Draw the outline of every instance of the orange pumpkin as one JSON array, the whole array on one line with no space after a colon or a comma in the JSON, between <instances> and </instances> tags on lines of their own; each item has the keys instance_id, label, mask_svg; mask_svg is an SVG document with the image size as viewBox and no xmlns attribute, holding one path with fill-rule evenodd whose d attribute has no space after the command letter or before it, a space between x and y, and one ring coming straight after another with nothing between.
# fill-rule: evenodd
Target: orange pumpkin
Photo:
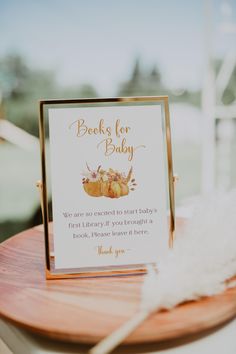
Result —
<instances>
[{"instance_id":1,"label":"orange pumpkin","mask_svg":"<svg viewBox=\"0 0 236 354\"><path fill-rule=\"evenodd\" d=\"M93 197L98 197L102 196L112 198L119 198L128 195L130 190L128 184L131 178L132 172L132 166L126 178L116 171L110 169L107 173L108 176L105 180L104 176L107 171L101 170L99 178L99 172L100 166L97 171L98 176L98 180L94 181L90 181L89 178L83 182L83 186L86 193Z\"/></svg>"}]
</instances>

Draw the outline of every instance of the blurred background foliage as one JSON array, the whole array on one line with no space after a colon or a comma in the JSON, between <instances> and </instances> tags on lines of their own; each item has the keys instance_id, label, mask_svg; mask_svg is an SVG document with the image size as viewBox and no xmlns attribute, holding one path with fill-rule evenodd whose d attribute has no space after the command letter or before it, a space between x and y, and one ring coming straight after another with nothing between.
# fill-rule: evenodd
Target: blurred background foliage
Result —
<instances>
[{"instance_id":1,"label":"blurred background foliage","mask_svg":"<svg viewBox=\"0 0 236 354\"><path fill-rule=\"evenodd\" d=\"M180 207L185 201L202 193L202 185L203 159L208 147L203 151L202 137L205 133L203 101L204 82L206 74L204 66L213 70L213 76L219 75L223 64L227 70L226 42L219 53L209 51L207 60L207 50L204 46L205 37L209 36L211 42L219 46L221 42L211 34L209 28L203 29L203 17L209 18L209 13L200 6L211 1L190 2L181 0L182 6L170 0L164 3L150 0L139 6L132 0L127 1L124 11L124 3L120 2L115 5L105 0L101 0L100 6L91 6L81 1L72 1L70 6L60 1L58 7L48 1L32 2L25 0L20 3L3 0L0 7L11 20L9 24L0 16L5 50L0 51L0 241L18 232L41 222L39 196L34 183L41 177L38 135L38 100L43 99L88 98L104 96L104 86L110 96L169 95L173 144L174 170L181 176L176 191L177 206ZM216 164L215 168L216 182L229 188L236 187L236 118L233 112L229 120L214 116L214 138ZM10 123L35 137L31 148L21 147L7 139L1 139L5 122ZM236 94L236 67L235 64L220 98L216 96L216 105L235 110ZM222 0L221 15L216 22L226 35L232 29L236 34L233 12L234 3L229 0ZM28 23L23 23L17 11L22 11L33 17ZM42 47L35 45L34 38L40 29ZM43 24L35 18L39 10L46 19ZM113 76L106 81L106 64ZM220 6L220 0L212 0L214 10ZM8 36L13 44L13 51L8 50ZM169 16L171 7L176 9L175 17ZM12 19L22 26L21 31L14 25ZM46 65L41 65L41 51L45 61ZM49 32L53 23L57 31ZM128 30L130 35L120 40L121 35L126 36ZM34 35L26 37L31 29ZM60 39L60 45L51 46ZM66 81L59 80L64 73ZM213 86L207 90L211 92L215 90ZM185 10L190 17L184 18ZM232 36L229 43L235 43ZM70 76L69 84L65 74ZM23 53L28 51L29 57ZM146 25L139 25L144 21Z\"/></svg>"},{"instance_id":2,"label":"blurred background foliage","mask_svg":"<svg viewBox=\"0 0 236 354\"><path fill-rule=\"evenodd\" d=\"M60 87L56 79L56 73L53 71L31 68L28 64L25 58L17 54L11 54L0 59L0 88L3 99L4 109L7 119L21 128L38 137L38 108L37 103L39 99L48 98L85 98L100 97L99 92L91 84L87 83L78 86ZM133 67L130 71L130 75L125 82L121 82L116 91L116 96L158 95L168 95L171 103L181 102L200 107L201 101L201 91L192 91L182 88L176 90L172 90L163 84L161 73L157 66L150 68L142 68L139 57L134 60ZM223 95L223 103L226 105L231 104L236 98L236 68L235 68L229 82L229 84ZM222 63L222 59L216 59L214 65L217 74Z\"/></svg>"},{"instance_id":3,"label":"blurred background foliage","mask_svg":"<svg viewBox=\"0 0 236 354\"><path fill-rule=\"evenodd\" d=\"M38 137L38 100L44 98L68 98L99 97L99 92L91 84L85 84L78 86L60 87L57 82L55 71L33 69L22 56L16 54L3 57L0 61L0 87L2 91L2 99L3 117L34 136ZM28 227L41 222L39 199L35 186L35 181L40 177L40 165L39 152L23 150L9 143L2 141L0 148L0 162L1 166L0 185L1 194L0 205L2 211L0 218L0 228L2 240ZM162 83L162 76L157 66L150 68L142 68L139 57L134 60L133 66L130 70L130 75L125 82L121 82L117 90L117 96L154 95L169 95L171 104L176 103L186 104L200 108L201 91L193 92L183 89L173 92ZM182 180L177 192L177 202L187 197L200 193L201 165L201 150L199 144L189 142L187 150L185 142L173 141L175 164L175 168L181 175ZM225 92L223 98L226 104L232 103L236 96L236 70L234 70L229 86ZM215 66L216 72L220 66L220 60L215 60Z\"/></svg>"},{"instance_id":4,"label":"blurred background foliage","mask_svg":"<svg viewBox=\"0 0 236 354\"><path fill-rule=\"evenodd\" d=\"M31 68L23 57L16 54L12 54L0 59L0 86L4 100L4 107L6 115L10 121L31 134L38 136L38 108L37 103L39 99L48 98L71 98L100 97L96 89L88 83L75 87L60 87L57 82L55 72ZM134 61L130 76L127 81L120 84L116 91L117 96L157 95L169 95L170 102L188 102L193 105L200 106L200 91L192 92L185 89L180 89L172 91L163 84L161 74L157 66L145 70L141 67L139 58ZM234 94L231 88L228 94L227 92L227 97ZM234 83L232 81L232 88Z\"/></svg>"}]
</instances>

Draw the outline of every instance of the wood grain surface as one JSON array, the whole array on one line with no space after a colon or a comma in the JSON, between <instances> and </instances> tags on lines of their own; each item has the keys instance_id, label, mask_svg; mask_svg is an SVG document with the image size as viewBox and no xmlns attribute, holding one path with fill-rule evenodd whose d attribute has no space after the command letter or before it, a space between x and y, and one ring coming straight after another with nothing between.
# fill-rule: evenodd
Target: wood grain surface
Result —
<instances>
[{"instance_id":1,"label":"wood grain surface","mask_svg":"<svg viewBox=\"0 0 236 354\"><path fill-rule=\"evenodd\" d=\"M0 244L0 315L4 318L31 331L53 338L74 342L95 343L109 334L136 312L139 306L140 290L143 279L142 275L106 278L86 278L80 279L46 280L44 268L44 248L42 227L37 227L21 233ZM126 339L125 344L154 342L178 338L188 335L192 335L212 328L236 316L236 288L232 288L223 294L195 302L186 303L169 312L165 311L154 314L139 327Z\"/></svg>"}]
</instances>

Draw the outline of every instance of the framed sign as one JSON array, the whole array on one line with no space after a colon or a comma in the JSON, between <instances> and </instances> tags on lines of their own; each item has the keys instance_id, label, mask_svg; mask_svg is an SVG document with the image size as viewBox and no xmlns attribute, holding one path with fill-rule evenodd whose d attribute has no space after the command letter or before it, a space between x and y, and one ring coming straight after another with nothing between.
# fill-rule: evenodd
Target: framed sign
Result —
<instances>
[{"instance_id":1,"label":"framed sign","mask_svg":"<svg viewBox=\"0 0 236 354\"><path fill-rule=\"evenodd\" d=\"M144 271L147 264L157 262L173 243L173 234L175 225L174 204L174 192L171 141L168 96L160 97L134 97L99 99L47 100L40 101L40 132L42 175L41 191L42 195L42 209L45 237L46 265L46 275L48 279L82 276L108 275L134 273ZM49 232L49 194L52 200L53 232Z\"/></svg>"}]
</instances>

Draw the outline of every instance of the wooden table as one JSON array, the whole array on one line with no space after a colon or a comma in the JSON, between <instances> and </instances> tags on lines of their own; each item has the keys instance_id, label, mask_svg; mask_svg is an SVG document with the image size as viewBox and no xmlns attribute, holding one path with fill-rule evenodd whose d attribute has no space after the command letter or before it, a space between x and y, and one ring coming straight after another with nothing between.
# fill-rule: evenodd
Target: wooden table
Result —
<instances>
[{"instance_id":1,"label":"wooden table","mask_svg":"<svg viewBox=\"0 0 236 354\"><path fill-rule=\"evenodd\" d=\"M41 226L23 232L8 240L0 245L0 313L3 319L0 327L4 341L8 344L7 336L13 344L12 333L17 333L16 338L22 338L23 342L31 343L32 348L40 347L41 343L48 343L49 347L59 345L52 338L77 344L67 344L67 353L79 352L84 353L90 345L98 341L119 326L137 311L143 277L139 276L90 279L45 280L44 271L43 232ZM153 315L138 328L126 339L125 343L134 345L122 349L122 353L138 353L139 348L146 351L159 350L199 339L195 343L203 343L209 341L205 338L215 338L217 332L222 333L224 329L214 332L221 324L225 323L234 317L236 313L236 289L230 289L224 294L196 302L186 303L169 312L160 312ZM235 328L235 321L227 326L230 332L226 335L224 345L229 345L236 350L231 328ZM40 353L51 353L42 349ZM33 348L29 353L36 353ZM228 341L232 340L232 346ZM217 344L216 349L221 347ZM204 353L202 348L200 354ZM192 342L190 346L194 348Z\"/></svg>"}]
</instances>

